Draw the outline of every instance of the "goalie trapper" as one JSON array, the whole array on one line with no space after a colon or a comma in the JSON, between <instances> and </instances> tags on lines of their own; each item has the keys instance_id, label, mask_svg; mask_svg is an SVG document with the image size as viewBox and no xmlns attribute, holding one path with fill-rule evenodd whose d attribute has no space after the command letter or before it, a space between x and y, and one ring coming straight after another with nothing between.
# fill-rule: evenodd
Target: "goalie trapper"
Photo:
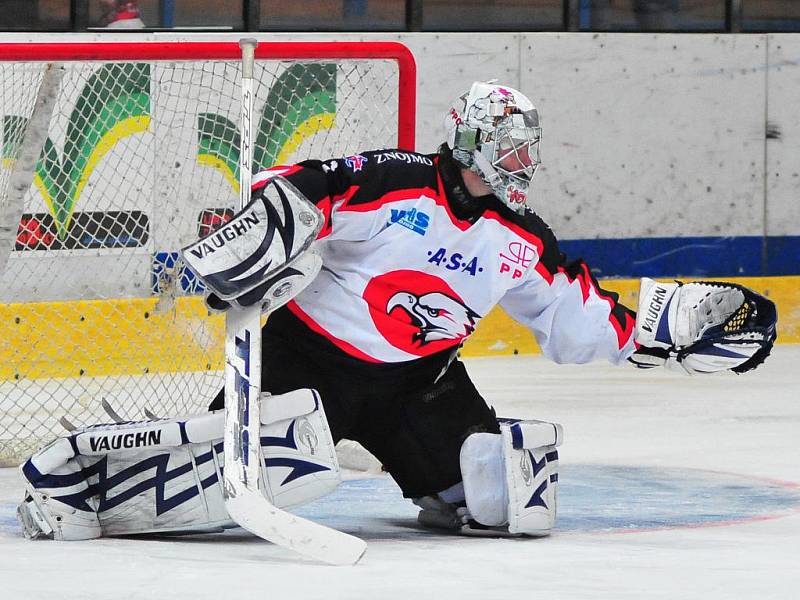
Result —
<instances>
[{"instance_id":1,"label":"goalie trapper","mask_svg":"<svg viewBox=\"0 0 800 600\"><path fill-rule=\"evenodd\" d=\"M774 303L767 298L743 286L734 283L703 281L688 283L664 283L643 277L641 283L634 341L640 346L630 359L636 366L644 368L662 365L691 374L710 373L727 370L742 373L758 367L770 353L776 338L777 312Z\"/></svg>"}]
</instances>

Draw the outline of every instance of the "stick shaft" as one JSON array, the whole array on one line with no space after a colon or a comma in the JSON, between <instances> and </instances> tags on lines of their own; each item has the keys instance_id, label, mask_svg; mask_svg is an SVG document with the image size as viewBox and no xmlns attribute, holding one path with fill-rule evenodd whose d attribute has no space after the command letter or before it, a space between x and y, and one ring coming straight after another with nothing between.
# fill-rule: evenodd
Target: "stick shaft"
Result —
<instances>
[{"instance_id":1,"label":"stick shaft","mask_svg":"<svg viewBox=\"0 0 800 600\"><path fill-rule=\"evenodd\" d=\"M260 306L242 310L231 309L226 312L225 370L225 426L224 449L225 456L224 489L226 507L232 518L240 525L260 537L318 560L338 565L351 565L357 563L366 550L365 542L355 537L298 517L275 507L261 492L259 482L262 462L260 436L261 345ZM239 203L242 210L250 201L252 173L252 143L253 71L255 40L241 40L242 56L242 106L240 140L239 178L240 190Z\"/></svg>"},{"instance_id":2,"label":"stick shaft","mask_svg":"<svg viewBox=\"0 0 800 600\"><path fill-rule=\"evenodd\" d=\"M259 401L261 382L261 345L260 308L254 307L246 310L230 310L226 313L225 374L225 403L226 407L225 450L226 474L231 474L230 485L225 486L232 491L234 477L247 488L258 492L258 481L260 470L260 408ZM254 40L243 40L239 43L242 51L241 108L239 171L239 210L249 204L251 189L253 86L253 69L255 45Z\"/></svg>"}]
</instances>

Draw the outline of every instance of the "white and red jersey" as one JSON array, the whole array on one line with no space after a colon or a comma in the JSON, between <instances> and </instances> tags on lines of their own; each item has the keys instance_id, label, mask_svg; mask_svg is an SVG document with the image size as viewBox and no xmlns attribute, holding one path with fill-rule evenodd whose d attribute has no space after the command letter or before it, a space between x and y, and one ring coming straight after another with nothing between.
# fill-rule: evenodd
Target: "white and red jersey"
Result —
<instances>
[{"instance_id":1,"label":"white and red jersey","mask_svg":"<svg viewBox=\"0 0 800 600\"><path fill-rule=\"evenodd\" d=\"M584 261L567 262L548 226L534 212L515 213L493 196L482 198L478 213L457 216L442 177L439 155L426 155L386 149L328 161L308 161L289 167L277 167L254 176L254 194L275 174L285 177L323 211L326 220L316 242L323 259L323 269L313 282L285 308L299 320L350 357L368 363L403 363L455 349L473 332L480 320L498 304L533 332L545 355L558 362L581 363L602 357L618 364L633 352L634 313L617 302L617 295L600 289Z\"/></svg>"}]
</instances>

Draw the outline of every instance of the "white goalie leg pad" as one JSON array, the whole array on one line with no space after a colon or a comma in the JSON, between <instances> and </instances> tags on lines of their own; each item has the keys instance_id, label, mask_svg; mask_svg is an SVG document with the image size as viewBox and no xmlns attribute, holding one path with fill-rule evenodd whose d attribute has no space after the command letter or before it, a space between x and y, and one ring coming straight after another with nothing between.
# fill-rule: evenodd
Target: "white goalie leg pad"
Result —
<instances>
[{"instance_id":1,"label":"white goalie leg pad","mask_svg":"<svg viewBox=\"0 0 800 600\"><path fill-rule=\"evenodd\" d=\"M466 507L472 519L481 525L496 528L506 526L509 534L536 536L548 536L555 523L557 511L558 457L557 447L563 442L563 428L559 424L530 420L501 424L501 434L477 433L469 436L462 446L460 459Z\"/></svg>"},{"instance_id":2,"label":"white goalie leg pad","mask_svg":"<svg viewBox=\"0 0 800 600\"><path fill-rule=\"evenodd\" d=\"M179 533L216 531L235 526L225 508L221 484L221 468L224 464L223 443L224 413L220 411L186 419L165 419L88 427L58 439L29 459L20 469L26 484L26 497L17 511L26 536L71 540L96 538L102 535L123 535L164 532ZM286 394L263 397L261 436L263 493L278 508L288 508L301 505L327 494L338 486L340 478L333 442L319 397L314 390L297 390Z\"/></svg>"},{"instance_id":3,"label":"white goalie leg pad","mask_svg":"<svg viewBox=\"0 0 800 600\"><path fill-rule=\"evenodd\" d=\"M262 491L270 502L279 508L286 509L306 504L334 490L341 481L340 470L333 440L319 395L314 390L298 390L284 395L262 397L262 411L261 446L264 456L261 479Z\"/></svg>"},{"instance_id":4,"label":"white goalie leg pad","mask_svg":"<svg viewBox=\"0 0 800 600\"><path fill-rule=\"evenodd\" d=\"M25 495L22 503L18 506L17 515L25 536L30 539L51 538L63 540L78 540L98 538L103 534L97 514L97 503L89 481L85 476L80 461L74 460L75 452L68 438L59 438L41 450L19 468L26 483Z\"/></svg>"},{"instance_id":5,"label":"white goalie leg pad","mask_svg":"<svg viewBox=\"0 0 800 600\"><path fill-rule=\"evenodd\" d=\"M559 424L541 422L533 424L523 422L500 428L503 439L503 451L508 489L508 510L509 532L537 536L549 535L555 523L557 514L558 454L557 448L563 442L563 429Z\"/></svg>"}]
</instances>

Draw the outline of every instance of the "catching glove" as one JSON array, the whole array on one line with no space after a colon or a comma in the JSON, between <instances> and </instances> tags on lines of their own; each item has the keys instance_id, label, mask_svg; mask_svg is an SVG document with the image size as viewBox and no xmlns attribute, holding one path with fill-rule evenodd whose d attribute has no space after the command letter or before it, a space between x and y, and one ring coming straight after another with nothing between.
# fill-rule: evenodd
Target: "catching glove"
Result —
<instances>
[{"instance_id":1,"label":"catching glove","mask_svg":"<svg viewBox=\"0 0 800 600\"><path fill-rule=\"evenodd\" d=\"M663 365L672 368L676 367L690 374L715 372L726 370L741 373L754 369L764 361L769 354L776 338L777 311L773 302L741 285L725 282L661 283L644 277L641 281L635 339L640 346L630 359L636 365L644 368Z\"/></svg>"}]
</instances>

